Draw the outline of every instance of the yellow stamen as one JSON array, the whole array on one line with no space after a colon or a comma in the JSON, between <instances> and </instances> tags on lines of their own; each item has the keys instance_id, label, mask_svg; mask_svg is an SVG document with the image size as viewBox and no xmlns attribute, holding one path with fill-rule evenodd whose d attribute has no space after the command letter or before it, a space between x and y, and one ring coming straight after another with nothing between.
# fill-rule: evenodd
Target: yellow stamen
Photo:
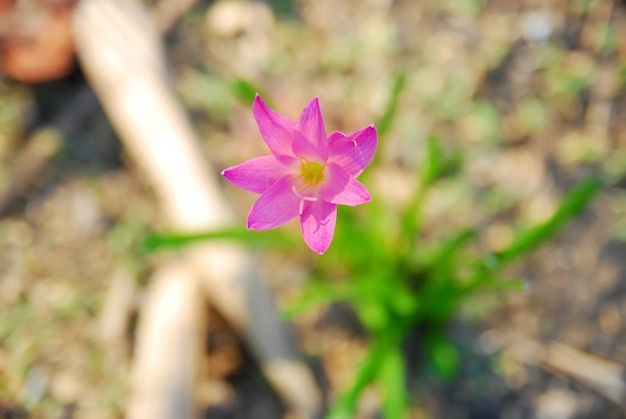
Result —
<instances>
[{"instance_id":1,"label":"yellow stamen","mask_svg":"<svg viewBox=\"0 0 626 419\"><path fill-rule=\"evenodd\" d=\"M301 158L300 161L300 174L299 178L301 178L303 182L303 187L306 188L319 185L324 179L326 173L324 173L326 165L318 162L314 162Z\"/></svg>"}]
</instances>

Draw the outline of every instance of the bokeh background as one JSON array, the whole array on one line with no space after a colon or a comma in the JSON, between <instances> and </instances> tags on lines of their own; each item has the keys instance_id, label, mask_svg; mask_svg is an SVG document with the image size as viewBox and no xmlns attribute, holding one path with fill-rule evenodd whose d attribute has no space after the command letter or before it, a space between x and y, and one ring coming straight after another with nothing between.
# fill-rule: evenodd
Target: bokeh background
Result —
<instances>
[{"instance_id":1,"label":"bokeh background","mask_svg":"<svg viewBox=\"0 0 626 419\"><path fill-rule=\"evenodd\" d=\"M249 1L223 0L192 3L163 38L172 88L184 106L216 175L224 168L266 153L248 105L250 94L259 91L278 111L295 119L311 97L319 97L328 130L351 132L375 122L381 137L375 163L368 170L367 185L374 199L398 211L410 205L420 184L416 173L425 162L429 142L436 140L455 163L451 175L438 181L421 202L423 243L435 243L469 226L480 226L475 247L482 252L499 252L511 244L519 226L547 221L572 185L593 173L604 185L588 206L550 241L507 268L507 276L524 279L523 290L474 294L465 298L443 329L455 352L429 367L418 354L424 351L419 330L406 339L408 418L621 418L624 384L620 377L606 385L603 366L619 377L626 362L626 289L624 285L626 241L626 99L626 8L617 0L526 1L484 0L301 0ZM77 2L66 0L4 0L0 2L0 284L0 416L10 418L80 418L123 417L129 390L128 372L133 360L134 328L149 272L163 255L142 253L141 244L149 234L164 227L150 186L124 150L101 108L75 105L87 82L75 60L71 17ZM286 409L264 379L247 346L218 312L207 306L208 328L196 395L204 418L281 418ZM289 317L301 348L329 401L350 384L368 347L368 336L350 304L332 302ZM282 310L304 291L318 258L302 245L289 249L257 249L261 275ZM556 365L539 354L555 342L586 355L589 365ZM222 182L223 191L242 226L255 196ZM384 394L371 385L361 395L355 417L379 417ZM109 340L110 324L124 317L124 332ZM61 127L65 136L46 135L46 127ZM297 223L284 228L285 233L297 235ZM586 380L575 374L585 369Z\"/></svg>"}]
</instances>

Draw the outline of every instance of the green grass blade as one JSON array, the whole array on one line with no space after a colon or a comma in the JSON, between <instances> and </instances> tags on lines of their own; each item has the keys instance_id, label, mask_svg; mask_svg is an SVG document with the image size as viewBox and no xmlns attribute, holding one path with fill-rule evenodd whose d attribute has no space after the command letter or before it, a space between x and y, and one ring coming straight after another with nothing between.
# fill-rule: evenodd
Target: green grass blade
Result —
<instances>
[{"instance_id":1,"label":"green grass blade","mask_svg":"<svg viewBox=\"0 0 626 419\"><path fill-rule=\"evenodd\" d=\"M333 303L333 302L350 299L354 293L347 283L328 283L321 280L310 280L309 284L305 286L304 292L296 301L286 306L282 311L283 318L287 320L292 320L310 310Z\"/></svg>"},{"instance_id":2,"label":"green grass blade","mask_svg":"<svg viewBox=\"0 0 626 419\"><path fill-rule=\"evenodd\" d=\"M406 80L406 74L400 73L394 80L391 90L389 99L384 113L375 124L379 139L384 137L390 129L396 114L399 97L404 87Z\"/></svg>"},{"instance_id":3,"label":"green grass blade","mask_svg":"<svg viewBox=\"0 0 626 419\"><path fill-rule=\"evenodd\" d=\"M150 253L158 249L167 248L174 249L179 248L202 241L213 240L226 240L239 242L243 244L255 247L266 247L293 248L299 245L291 238L275 231L261 232L250 231L240 228L228 228L224 229L191 234L173 233L162 233L149 236L143 242L141 248L144 253Z\"/></svg>"},{"instance_id":4,"label":"green grass blade","mask_svg":"<svg viewBox=\"0 0 626 419\"><path fill-rule=\"evenodd\" d=\"M455 347L445 336L437 333L432 333L427 340L428 359L431 370L439 377L445 380L451 380L456 374L458 370L460 362L458 350Z\"/></svg>"},{"instance_id":5,"label":"green grass blade","mask_svg":"<svg viewBox=\"0 0 626 419\"><path fill-rule=\"evenodd\" d=\"M406 366L400 348L396 347L394 348L389 348L385 354L378 372L378 382L382 387L384 396L383 407L383 414L384 418L393 419L400 419L406 417L407 409L407 398L405 385L406 379L405 374Z\"/></svg>"},{"instance_id":6,"label":"green grass blade","mask_svg":"<svg viewBox=\"0 0 626 419\"><path fill-rule=\"evenodd\" d=\"M263 96L258 88L251 83L243 79L235 79L231 84L231 89L235 97L242 103L248 106L252 106L252 104L257 93L259 93L264 99L266 103L270 104L266 97Z\"/></svg>"},{"instance_id":7,"label":"green grass blade","mask_svg":"<svg viewBox=\"0 0 626 419\"><path fill-rule=\"evenodd\" d=\"M550 219L544 223L530 228L519 233L510 246L505 250L495 255L498 265L506 264L533 249L549 238L555 235L564 224L568 220L582 211L599 190L601 186L600 180L595 177L590 177L578 183L572 189L563 199L559 207Z\"/></svg>"},{"instance_id":8,"label":"green grass blade","mask_svg":"<svg viewBox=\"0 0 626 419\"><path fill-rule=\"evenodd\" d=\"M337 399L331 406L327 415L327 419L350 419L354 418L357 404L361 394L376 375L379 367L388 346L374 343L370 348L360 368L352 385L344 394L340 395Z\"/></svg>"},{"instance_id":9,"label":"green grass blade","mask_svg":"<svg viewBox=\"0 0 626 419\"><path fill-rule=\"evenodd\" d=\"M430 185L438 178L444 164L444 154L441 143L441 139L435 135L431 135L427 140L426 155L425 159L420 167L420 172L421 184L425 187Z\"/></svg>"},{"instance_id":10,"label":"green grass blade","mask_svg":"<svg viewBox=\"0 0 626 419\"><path fill-rule=\"evenodd\" d=\"M459 249L478 236L478 229L471 227L462 231L443 244L433 257L430 263L432 267L433 272L442 273L446 274L452 271L454 267L452 263Z\"/></svg>"}]
</instances>

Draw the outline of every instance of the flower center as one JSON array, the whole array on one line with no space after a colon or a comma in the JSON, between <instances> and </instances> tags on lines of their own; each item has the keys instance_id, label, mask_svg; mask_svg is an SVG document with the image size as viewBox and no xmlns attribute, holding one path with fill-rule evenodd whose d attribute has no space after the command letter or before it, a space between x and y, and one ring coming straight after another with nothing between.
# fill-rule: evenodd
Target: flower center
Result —
<instances>
[{"instance_id":1,"label":"flower center","mask_svg":"<svg viewBox=\"0 0 626 419\"><path fill-rule=\"evenodd\" d=\"M300 178L302 179L304 188L312 187L317 185L324 180L324 172L326 165L318 162L312 162L305 159L300 159Z\"/></svg>"}]
</instances>

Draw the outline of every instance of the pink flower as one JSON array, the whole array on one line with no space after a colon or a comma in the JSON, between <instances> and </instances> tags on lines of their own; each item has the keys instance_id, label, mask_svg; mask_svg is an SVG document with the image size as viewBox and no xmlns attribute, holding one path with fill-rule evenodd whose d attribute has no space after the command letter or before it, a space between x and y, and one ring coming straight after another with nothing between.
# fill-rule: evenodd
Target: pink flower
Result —
<instances>
[{"instance_id":1,"label":"pink flower","mask_svg":"<svg viewBox=\"0 0 626 419\"><path fill-rule=\"evenodd\" d=\"M368 190L356 179L370 162L377 146L377 134L373 125L347 136L340 132L334 132L327 136L324 121L316 97L304 109L298 121L294 121L273 110L257 95L253 104L253 113L262 137L273 155L254 158L242 164L225 169L222 173L229 181L243 189L261 194L248 213L247 228L254 230L266 230L278 227L299 216L304 240L311 249L320 254L324 253L331 243L336 223L337 204L355 206L372 200Z\"/></svg>"}]
</instances>

